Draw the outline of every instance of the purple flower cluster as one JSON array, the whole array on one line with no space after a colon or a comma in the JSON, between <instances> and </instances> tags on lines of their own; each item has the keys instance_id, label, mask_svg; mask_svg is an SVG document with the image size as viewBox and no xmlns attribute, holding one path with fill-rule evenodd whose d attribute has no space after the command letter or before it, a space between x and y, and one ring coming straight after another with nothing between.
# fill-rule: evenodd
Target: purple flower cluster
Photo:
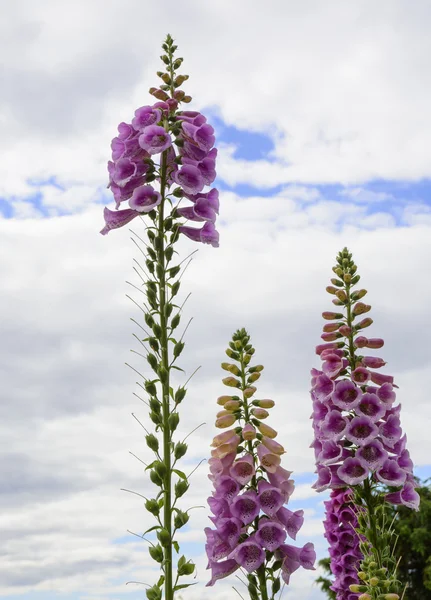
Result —
<instances>
[{"instance_id":1,"label":"purple flower cluster","mask_svg":"<svg viewBox=\"0 0 431 600\"><path fill-rule=\"evenodd\" d=\"M313 544L309 543L299 547L285 543L287 535L294 540L304 521L302 510L292 511L285 507L294 489L294 483L290 478L291 473L281 467L279 453L285 450L271 438L263 438L271 448L263 441L257 445L257 458L248 452L237 454L239 443L256 438L256 430L248 423L243 429L239 428L225 431L214 438L209 478L214 483L214 491L208 502L213 515L211 519L216 529L205 528L207 540L206 550L209 561L208 568L212 569L212 578L207 585L211 586L219 579L226 577L242 566L249 574L257 570L265 561L267 552L273 553L275 558L282 561L282 578L288 585L291 574L301 566L306 569L314 569L315 553Z\"/></svg>"},{"instance_id":2,"label":"purple flower cluster","mask_svg":"<svg viewBox=\"0 0 431 600\"><path fill-rule=\"evenodd\" d=\"M335 577L331 589L336 593L336 600L358 600L358 594L349 591L349 585L361 583L357 575L363 556L359 548L360 539L355 530L358 524L355 508L352 502L352 494L350 490L343 489L331 490L330 500L325 502L326 513L324 523L324 537L328 540L331 570Z\"/></svg>"},{"instance_id":3,"label":"purple flower cluster","mask_svg":"<svg viewBox=\"0 0 431 600\"><path fill-rule=\"evenodd\" d=\"M112 161L108 161L109 185L116 201L116 211L104 208L105 227L100 231L105 236L110 230L124 226L138 216L153 210L162 202L162 195L154 189L151 183L157 178L161 181L161 169L166 169L163 193L174 184L180 186L175 195L184 197L192 201L192 206L177 209L178 215L192 221L205 222L200 229L182 226L178 230L192 240L218 246L218 233L214 227L219 208L218 190L214 188L207 192L203 192L204 187L211 185L216 176L215 165L217 149L213 147L215 140L213 129L202 114L192 111L177 112L178 103L176 99L169 98L149 106L144 106L136 110L131 123L121 123L118 127L118 136L111 141ZM129 208L118 211L120 204L128 200ZM158 165L154 160L155 156L161 154L166 158L160 158ZM177 143L179 149L177 154L174 148L173 141ZM180 130L173 130L172 121Z\"/></svg>"},{"instance_id":4,"label":"purple flower cluster","mask_svg":"<svg viewBox=\"0 0 431 600\"><path fill-rule=\"evenodd\" d=\"M347 377L346 370L348 362L336 342L319 345L316 350L323 362L322 370L312 369L313 428L316 436L313 444L316 460L318 480L313 486L319 491L329 488L333 489L361 484L370 475L374 481L402 489L385 497L394 504L402 504L418 510L419 496L415 490L415 481L413 475L413 464L406 446L406 436L402 434L400 422L400 405L395 405L395 394L392 377L369 371L367 363L380 364L381 358L375 361L363 360ZM358 348L365 338L354 339L354 347ZM369 385L368 381L381 382L381 385ZM344 371L345 376L338 378L340 371Z\"/></svg>"}]
</instances>

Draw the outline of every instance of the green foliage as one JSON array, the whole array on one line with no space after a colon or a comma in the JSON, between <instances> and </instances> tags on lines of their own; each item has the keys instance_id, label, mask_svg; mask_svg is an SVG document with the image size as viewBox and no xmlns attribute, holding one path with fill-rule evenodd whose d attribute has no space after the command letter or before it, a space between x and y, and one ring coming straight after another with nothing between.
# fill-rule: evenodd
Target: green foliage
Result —
<instances>
[{"instance_id":1,"label":"green foliage","mask_svg":"<svg viewBox=\"0 0 431 600\"><path fill-rule=\"evenodd\" d=\"M336 600L336 594L330 588L332 582L330 578L331 576L330 561L330 557L326 557L318 561L318 566L323 568L325 575L320 576L316 579L316 583L320 586L321 590L326 594L329 600Z\"/></svg>"},{"instance_id":2,"label":"green foliage","mask_svg":"<svg viewBox=\"0 0 431 600\"><path fill-rule=\"evenodd\" d=\"M422 486L417 490L421 497L420 510L416 512L404 506L394 507L390 505L387 511L391 517L396 516L394 527L398 540L396 548L396 554L401 557L397 572L397 577L401 581L403 589L407 584L406 598L410 600L430 600L431 596L431 486L426 482L422 482ZM329 558L323 558L318 563L325 573L317 578L316 582L327 596L329 600L335 600L336 594L329 589L332 582Z\"/></svg>"},{"instance_id":3,"label":"green foliage","mask_svg":"<svg viewBox=\"0 0 431 600\"><path fill-rule=\"evenodd\" d=\"M416 512L402 505L395 510L399 516L394 526L399 537L397 545L397 552L401 559L398 570L398 576L401 581L409 586L407 597L417 600L429 600L431 596L431 486L427 484L417 490L421 497L420 510Z\"/></svg>"}]
</instances>

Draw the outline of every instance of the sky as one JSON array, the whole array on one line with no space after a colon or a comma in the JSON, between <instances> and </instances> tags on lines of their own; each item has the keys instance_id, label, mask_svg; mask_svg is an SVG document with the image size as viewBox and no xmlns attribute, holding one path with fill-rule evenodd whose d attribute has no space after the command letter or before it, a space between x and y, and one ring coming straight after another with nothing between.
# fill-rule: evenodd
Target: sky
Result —
<instances>
[{"instance_id":1,"label":"sky","mask_svg":"<svg viewBox=\"0 0 431 600\"><path fill-rule=\"evenodd\" d=\"M176 39L189 78L184 89L194 97L190 108L203 112L216 129L218 153L216 184L220 191L220 248L200 247L181 282L185 293L191 293L184 312L191 319L181 363L188 377L199 366L182 407L180 433L184 435L204 423L193 435L183 469L188 472L209 455L218 396L223 393L221 363L232 332L244 326L252 337L256 359L265 366L258 393L277 402L270 416L287 451L282 464L294 473L296 488L288 507L305 509L306 520L297 543L314 541L319 559L327 552L321 523L326 495L314 493L309 370L319 364L314 352L322 327L321 311L332 309L326 289L337 252L346 245L353 253L372 308L372 335L386 339L381 353L399 388L403 425L418 477L431 476L429 441L431 411L426 384L431 372L430 338L431 168L428 156L431 143L431 73L429 69L431 5L425 0L342 1L294 0L249 1L93 0L16 0L0 10L1 92L0 97L0 376L1 380L0 597L9 600L133 600L144 597L144 585L127 581L153 583L156 577L144 541L136 537L151 525L141 498L120 488L146 494L152 489L140 461L149 459L141 426L149 421L139 397L138 377L125 363L142 369L134 337L141 313L125 295L140 296L129 283L140 284L133 269L139 256L128 227L100 237L103 206L114 207L107 185L106 165L118 122L131 120L135 109L152 102L147 89L156 84L161 43L168 32ZM179 537L183 551L197 562L197 584L183 594L184 600L234 600L235 578L206 589L203 528L209 524L205 504L210 488L205 461L193 475L186 505L199 507ZM318 572L296 572L282 598L324 600L314 582ZM198 246L182 238L178 248L184 258Z\"/></svg>"}]
</instances>

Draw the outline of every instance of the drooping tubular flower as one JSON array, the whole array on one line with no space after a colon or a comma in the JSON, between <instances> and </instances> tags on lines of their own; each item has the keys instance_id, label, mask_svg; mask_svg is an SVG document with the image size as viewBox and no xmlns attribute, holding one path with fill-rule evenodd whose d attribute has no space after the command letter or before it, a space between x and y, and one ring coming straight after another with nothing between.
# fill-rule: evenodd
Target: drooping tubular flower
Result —
<instances>
[{"instance_id":1,"label":"drooping tubular flower","mask_svg":"<svg viewBox=\"0 0 431 600\"><path fill-rule=\"evenodd\" d=\"M216 175L215 165L217 150L214 146L215 141L214 130L203 115L196 111L178 110L181 103L189 103L192 99L179 89L189 75L177 75L176 71L182 63L183 58L174 58L172 53L165 62L168 71L158 73L164 83L158 88L151 88L150 92L158 101L151 105L146 105L137 109L130 123L121 122L118 127L118 135L111 141L112 160L108 162L109 185L116 203L116 210L104 209L105 227L100 231L104 235L113 229L124 226L143 213L153 215L158 206L169 200L170 215L165 213L165 227L179 232L195 241L217 246L219 237L215 224L219 209L218 189L214 188L208 191L203 190L214 182ZM180 198L191 201L191 205L177 207L171 211L174 201ZM201 222L201 227L188 227L181 220ZM127 202L127 208L119 208ZM168 225L168 216L172 222Z\"/></svg>"},{"instance_id":2,"label":"drooping tubular flower","mask_svg":"<svg viewBox=\"0 0 431 600\"><path fill-rule=\"evenodd\" d=\"M302 548L286 542L288 537L294 540L304 521L303 510L291 511L285 506L294 490L294 482L290 478L291 472L281 467L281 455L285 452L283 446L276 441L277 432L261 420L268 418L268 409L274 407L274 401L267 399L252 399L256 392L254 384L260 377L263 365L248 366L254 352L248 333L243 329L234 334L226 353L235 363L222 363L222 368L231 374L222 380L225 385L236 390L235 395L221 395L216 402L224 409L217 414L216 426L224 430L213 439L212 446L209 477L215 487L208 501L212 514L210 518L214 527L205 529L207 539L206 550L212 575L209 586L231 574L241 567L247 572L249 594L252 599L259 598L273 600L280 588L280 570L283 581L288 584L292 573L301 567L314 570L315 554L313 544L307 543Z\"/></svg>"},{"instance_id":3,"label":"drooping tubular flower","mask_svg":"<svg viewBox=\"0 0 431 600\"><path fill-rule=\"evenodd\" d=\"M322 361L321 369L312 369L312 386L311 395L313 403L312 421L315 436L312 445L315 454L317 479L313 487L318 491L352 489L357 508L364 511L359 516L358 532L366 528L366 524L370 525L372 534L367 536L368 543L361 548L366 554L371 553L370 562L386 568L391 584L381 588L381 593L394 593L397 597L397 584L393 569L394 557L385 555L384 544L389 547L390 528L383 515L385 502L404 505L418 511L419 499L413 474L413 467L400 424L400 404L396 405L395 385L392 376L375 371L386 364L382 358L368 355L367 349L380 349L384 343L381 338L366 338L362 331L373 323L372 318L362 316L372 309L360 300L368 293L365 289L354 289L360 278L350 253L345 249L337 256L337 263L333 270L336 276L326 290L334 297L333 302L338 308L337 312L325 312L321 315L327 322L323 328L322 338L325 343L318 345L316 351ZM369 593L365 580L358 590L352 583L354 593ZM383 485L393 488L392 493L383 493ZM347 597L338 592L337 600ZM379 592L377 587L372 594Z\"/></svg>"},{"instance_id":4,"label":"drooping tubular flower","mask_svg":"<svg viewBox=\"0 0 431 600\"><path fill-rule=\"evenodd\" d=\"M325 532L324 537L328 540L331 570L335 578L331 588L337 595L337 600L357 600L358 594L350 592L349 586L361 583L357 573L360 569L360 564L363 559L363 555L360 549L360 539L355 530L358 524L356 509L352 501L352 493L350 489L336 489L331 491L330 499L324 502L326 510L324 525Z\"/></svg>"},{"instance_id":5,"label":"drooping tubular flower","mask_svg":"<svg viewBox=\"0 0 431 600\"><path fill-rule=\"evenodd\" d=\"M146 444L155 457L145 469L151 483L144 506L157 522L143 534L148 536L150 557L157 563L156 583L144 591L148 600L173 600L192 583L184 583L179 579L194 574L195 564L180 553L178 531L188 523L189 514L176 505L189 489L189 480L176 464L187 454L188 447L184 440L178 439L176 431L180 422L179 406L186 396L187 389L182 385L174 388L172 379L173 369L183 370L176 363L186 346L176 330L181 326L181 309L177 297L180 292L184 261L177 260L176 245L180 232L194 240L217 246L219 237L214 225L218 212L218 191L214 188L205 192L204 187L211 185L216 175L215 166L214 132L204 116L197 112L179 110L180 102L188 103L192 99L179 89L189 76L176 74L184 59L175 57L176 47L172 36L166 35L161 58L165 71L157 73L163 83L159 88L151 88L150 93L158 100L154 104L138 108L130 123L120 123L117 136L112 141L112 161L108 162L109 185L116 201L116 210L105 209L105 225L102 234L125 225L140 215L147 215L147 225L141 236L134 234L138 241L133 239L145 258L145 269L137 260L135 270L144 285L138 290L144 294L144 302L134 302L144 313L145 327L134 321L148 337L135 336L145 350L144 364L133 370L141 376L143 381L138 383L147 397L149 423L144 426ZM224 470L234 440L224 439L220 444L218 457L211 466L216 474ZM233 493L229 477L220 484L227 498ZM199 229L184 226L185 220L202 222ZM228 415L220 415L220 421L224 426L232 418ZM231 526L228 522L222 530L232 536ZM221 500L214 509L224 511ZM180 206L184 200L192 206Z\"/></svg>"}]
</instances>

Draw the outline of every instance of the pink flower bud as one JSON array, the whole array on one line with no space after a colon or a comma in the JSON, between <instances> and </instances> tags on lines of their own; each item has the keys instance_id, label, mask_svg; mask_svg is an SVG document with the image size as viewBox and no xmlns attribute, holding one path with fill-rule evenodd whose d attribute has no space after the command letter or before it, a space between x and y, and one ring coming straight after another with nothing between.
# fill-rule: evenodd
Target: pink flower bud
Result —
<instances>
[{"instance_id":1,"label":"pink flower bud","mask_svg":"<svg viewBox=\"0 0 431 600\"><path fill-rule=\"evenodd\" d=\"M338 330L341 324L342 323L328 323L324 325L323 330L326 334L327 333L333 332Z\"/></svg>"},{"instance_id":2,"label":"pink flower bud","mask_svg":"<svg viewBox=\"0 0 431 600\"><path fill-rule=\"evenodd\" d=\"M382 385L385 383L391 383L395 387L399 387L393 384L394 377L393 379L393 376L381 374L382 373L372 372L371 374L371 378L372 382L378 385Z\"/></svg>"},{"instance_id":3,"label":"pink flower bud","mask_svg":"<svg viewBox=\"0 0 431 600\"><path fill-rule=\"evenodd\" d=\"M239 409L241 405L241 402L237 400L229 400L224 404L224 408L228 411L234 411Z\"/></svg>"},{"instance_id":4,"label":"pink flower bud","mask_svg":"<svg viewBox=\"0 0 431 600\"><path fill-rule=\"evenodd\" d=\"M247 399L253 396L256 391L257 388L253 386L250 386L246 388L243 393L245 398L247 398Z\"/></svg>"},{"instance_id":5,"label":"pink flower bud","mask_svg":"<svg viewBox=\"0 0 431 600\"><path fill-rule=\"evenodd\" d=\"M225 362L221 363L221 368L231 373L236 376L237 376L240 374L240 370L237 365L230 363Z\"/></svg>"},{"instance_id":6,"label":"pink flower bud","mask_svg":"<svg viewBox=\"0 0 431 600\"><path fill-rule=\"evenodd\" d=\"M369 326L373 323L373 320L369 317L367 317L355 325L355 327L357 330L365 328Z\"/></svg>"},{"instance_id":7,"label":"pink flower bud","mask_svg":"<svg viewBox=\"0 0 431 600\"><path fill-rule=\"evenodd\" d=\"M252 424L247 423L242 430L242 436L244 440L248 440L248 441L252 440L256 438L256 431Z\"/></svg>"},{"instance_id":8,"label":"pink flower bud","mask_svg":"<svg viewBox=\"0 0 431 600\"><path fill-rule=\"evenodd\" d=\"M366 347L368 343L368 339L364 336L358 336L354 341L355 346L358 348Z\"/></svg>"},{"instance_id":9,"label":"pink flower bud","mask_svg":"<svg viewBox=\"0 0 431 600\"><path fill-rule=\"evenodd\" d=\"M259 372L255 372L250 374L247 380L248 383L252 383L256 381L260 378L261 374Z\"/></svg>"},{"instance_id":10,"label":"pink flower bud","mask_svg":"<svg viewBox=\"0 0 431 600\"><path fill-rule=\"evenodd\" d=\"M320 355L324 350L331 349L336 349L342 347L344 344L344 342L332 342L328 343L317 345L315 350L316 354Z\"/></svg>"},{"instance_id":11,"label":"pink flower bud","mask_svg":"<svg viewBox=\"0 0 431 600\"><path fill-rule=\"evenodd\" d=\"M343 336L341 335L343 334L336 332L332 332L328 333L324 332L326 333L321 334L321 337L324 341L329 342L333 341Z\"/></svg>"},{"instance_id":12,"label":"pink flower bud","mask_svg":"<svg viewBox=\"0 0 431 600\"><path fill-rule=\"evenodd\" d=\"M370 338L372 339L368 339L367 342L366 346L369 348L374 349L378 349L384 346L384 340L379 338Z\"/></svg>"},{"instance_id":13,"label":"pink flower bud","mask_svg":"<svg viewBox=\"0 0 431 600\"><path fill-rule=\"evenodd\" d=\"M347 337L350 336L352 331L351 328L346 325L342 325L339 329L339 331L342 335Z\"/></svg>"},{"instance_id":14,"label":"pink flower bud","mask_svg":"<svg viewBox=\"0 0 431 600\"><path fill-rule=\"evenodd\" d=\"M219 405L224 406L225 403L231 400L232 400L232 396L224 395L219 397L218 396L217 403Z\"/></svg>"},{"instance_id":15,"label":"pink flower bud","mask_svg":"<svg viewBox=\"0 0 431 600\"><path fill-rule=\"evenodd\" d=\"M277 431L276 431L268 425L263 423L260 423L258 427L259 432L263 435L272 439L276 437L278 435Z\"/></svg>"},{"instance_id":16,"label":"pink flower bud","mask_svg":"<svg viewBox=\"0 0 431 600\"><path fill-rule=\"evenodd\" d=\"M223 378L222 381L224 384L225 385L229 387L234 387L239 388L240 386L241 385L239 380L232 376L228 376L230 377Z\"/></svg>"},{"instance_id":17,"label":"pink flower bud","mask_svg":"<svg viewBox=\"0 0 431 600\"><path fill-rule=\"evenodd\" d=\"M262 444L272 452L272 453L280 455L285 453L285 450L282 445L275 441L275 440L268 438L264 436L262 439Z\"/></svg>"},{"instance_id":18,"label":"pink flower bud","mask_svg":"<svg viewBox=\"0 0 431 600\"><path fill-rule=\"evenodd\" d=\"M251 411L252 415L258 419L266 419L269 415L268 411L262 408L252 408Z\"/></svg>"},{"instance_id":19,"label":"pink flower bud","mask_svg":"<svg viewBox=\"0 0 431 600\"><path fill-rule=\"evenodd\" d=\"M237 417L233 414L226 414L217 419L216 418L215 426L218 428L223 428L230 427L236 421Z\"/></svg>"},{"instance_id":20,"label":"pink flower bud","mask_svg":"<svg viewBox=\"0 0 431 600\"><path fill-rule=\"evenodd\" d=\"M356 316L363 314L367 312L371 309L371 306L365 304L361 302L358 302L353 306L352 313Z\"/></svg>"},{"instance_id":21,"label":"pink flower bud","mask_svg":"<svg viewBox=\"0 0 431 600\"><path fill-rule=\"evenodd\" d=\"M322 313L322 317L326 320L340 319L343 318L343 314L342 313L338 313L327 311L326 311Z\"/></svg>"},{"instance_id":22,"label":"pink flower bud","mask_svg":"<svg viewBox=\"0 0 431 600\"><path fill-rule=\"evenodd\" d=\"M275 403L273 400L269 399L261 399L263 400L256 401L256 405L262 408L264 408L266 409L274 407Z\"/></svg>"},{"instance_id":23,"label":"pink flower bud","mask_svg":"<svg viewBox=\"0 0 431 600\"><path fill-rule=\"evenodd\" d=\"M379 368L385 365L386 365L386 363L382 358L370 356L367 356L363 357L362 362L365 367L374 368Z\"/></svg>"}]
</instances>

